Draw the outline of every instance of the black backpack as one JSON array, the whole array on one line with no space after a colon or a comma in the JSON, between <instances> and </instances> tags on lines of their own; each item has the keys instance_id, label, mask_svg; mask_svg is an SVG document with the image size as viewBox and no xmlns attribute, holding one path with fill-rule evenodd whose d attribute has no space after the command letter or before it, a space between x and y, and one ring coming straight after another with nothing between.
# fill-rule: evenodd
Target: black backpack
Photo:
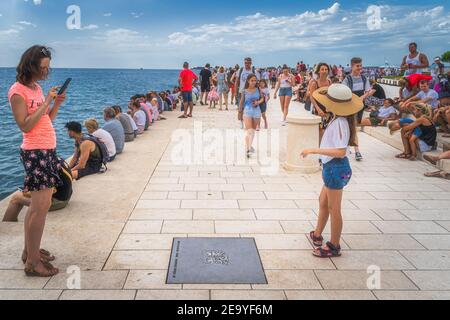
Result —
<instances>
[{"instance_id":1,"label":"black backpack","mask_svg":"<svg viewBox=\"0 0 450 320\"><path fill-rule=\"evenodd\" d=\"M150 126L150 119L148 114L145 108L141 106L140 110L144 112L146 119L146 123L144 129L146 132Z\"/></svg>"},{"instance_id":2,"label":"black backpack","mask_svg":"<svg viewBox=\"0 0 450 320\"><path fill-rule=\"evenodd\" d=\"M346 77L349 87L352 91L353 93L353 79L351 75L349 75ZM364 86L364 91L366 91L370 89L371 88L366 88L366 85L367 79L365 75L361 74L361 76Z\"/></svg>"},{"instance_id":3,"label":"black backpack","mask_svg":"<svg viewBox=\"0 0 450 320\"><path fill-rule=\"evenodd\" d=\"M450 98L450 83L448 78L446 77L444 77L440 79L440 85L441 89L439 93L439 99Z\"/></svg>"},{"instance_id":4,"label":"black backpack","mask_svg":"<svg viewBox=\"0 0 450 320\"><path fill-rule=\"evenodd\" d=\"M106 172L108 168L107 169L107 164L109 161L109 153L107 148L105 144L96 137L92 135L88 134L86 134L83 139L86 140L90 141L96 144L96 145L99 149L101 154L102 167L100 171L102 173Z\"/></svg>"},{"instance_id":5,"label":"black backpack","mask_svg":"<svg viewBox=\"0 0 450 320\"><path fill-rule=\"evenodd\" d=\"M52 198L53 198L59 201L66 202L70 200L73 193L72 184L73 179L72 178L72 172L68 165L66 161L65 161L59 157L58 156L58 161L61 167L60 166L59 173L58 171L61 181L62 179L63 185L59 187L58 186L56 193L53 194Z\"/></svg>"}]
</instances>

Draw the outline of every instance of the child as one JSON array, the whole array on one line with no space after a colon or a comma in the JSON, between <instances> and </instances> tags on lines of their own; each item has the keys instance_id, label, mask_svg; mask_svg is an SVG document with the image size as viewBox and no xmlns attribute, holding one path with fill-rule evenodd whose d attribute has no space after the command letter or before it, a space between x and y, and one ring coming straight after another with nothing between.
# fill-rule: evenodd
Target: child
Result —
<instances>
[{"instance_id":1,"label":"child","mask_svg":"<svg viewBox=\"0 0 450 320\"><path fill-rule=\"evenodd\" d=\"M250 74L247 78L245 85L245 89L240 100L239 110L243 113L243 120L245 124L246 133L247 133L245 138L246 146L247 158L250 158L252 152L256 152L252 146L256 129L260 126L261 112L260 105L265 101L264 97L260 91L257 85L257 78L255 74Z\"/></svg>"},{"instance_id":2,"label":"child","mask_svg":"<svg viewBox=\"0 0 450 320\"><path fill-rule=\"evenodd\" d=\"M412 110L416 120L409 124L403 127L401 132L404 149L403 153L396 156L396 158L407 159L413 161L417 160L417 148L419 148L420 152L429 152L436 146L437 131L431 118L431 109L424 105L416 105Z\"/></svg>"},{"instance_id":3,"label":"child","mask_svg":"<svg viewBox=\"0 0 450 320\"><path fill-rule=\"evenodd\" d=\"M209 108L212 109L212 108L214 109L216 108L216 104L219 100L219 96L217 92L217 90L215 86L212 86L210 93L209 93L207 98L210 103Z\"/></svg>"},{"instance_id":4,"label":"child","mask_svg":"<svg viewBox=\"0 0 450 320\"><path fill-rule=\"evenodd\" d=\"M394 107L394 101L391 99L385 99L382 107L377 110L371 107L370 109L371 113L369 118L364 118L361 122L360 126L385 126L389 120L396 120L398 117L397 111Z\"/></svg>"},{"instance_id":5,"label":"child","mask_svg":"<svg viewBox=\"0 0 450 320\"><path fill-rule=\"evenodd\" d=\"M259 86L261 94L264 95L265 100L264 101L260 106L261 111L265 126L265 129L268 129L268 122L266 116L267 104L270 99L270 91L268 87L267 82L263 79L259 81ZM256 130L259 130L259 126L258 129Z\"/></svg>"},{"instance_id":6,"label":"child","mask_svg":"<svg viewBox=\"0 0 450 320\"><path fill-rule=\"evenodd\" d=\"M320 197L320 206L318 222L315 230L309 234L314 246L318 248L313 251L313 255L320 258L338 257L341 256L340 238L342 233L343 223L341 212L341 205L344 187L349 183L352 173L348 157L349 151L349 146L356 146L356 119L355 115L363 109L363 103L362 99L352 93L351 89L342 84L332 84L330 87L320 88L313 93L313 98L325 107L327 112L334 114L332 120L325 130L319 149L307 149L302 151L301 156L304 157L313 154L319 155L323 165L323 177L324 185ZM331 216L331 239L324 247L322 234L328 221Z\"/></svg>"}]
</instances>

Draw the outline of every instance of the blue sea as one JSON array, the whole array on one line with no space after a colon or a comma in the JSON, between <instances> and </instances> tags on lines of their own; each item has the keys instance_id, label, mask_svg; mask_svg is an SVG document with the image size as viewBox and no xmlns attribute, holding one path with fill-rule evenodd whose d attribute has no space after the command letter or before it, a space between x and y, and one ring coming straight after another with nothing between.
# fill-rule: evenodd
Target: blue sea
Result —
<instances>
[{"instance_id":1,"label":"blue sea","mask_svg":"<svg viewBox=\"0 0 450 320\"><path fill-rule=\"evenodd\" d=\"M68 138L64 126L67 121L78 121L82 123L85 119L93 117L103 123L103 110L106 106L119 105L126 111L129 98L133 95L139 93L145 93L151 90L160 91L171 89L177 84L179 70L138 70L116 69L53 69L48 80L41 83L45 93L53 86L63 84L67 77L74 78L67 92L67 99L60 109L54 124L57 135L57 153L65 159L73 153L73 141ZM23 168L19 158L19 150L22 139L22 134L15 123L7 97L8 89L15 81L15 68L0 68L0 201L18 188L23 186Z\"/></svg>"}]
</instances>

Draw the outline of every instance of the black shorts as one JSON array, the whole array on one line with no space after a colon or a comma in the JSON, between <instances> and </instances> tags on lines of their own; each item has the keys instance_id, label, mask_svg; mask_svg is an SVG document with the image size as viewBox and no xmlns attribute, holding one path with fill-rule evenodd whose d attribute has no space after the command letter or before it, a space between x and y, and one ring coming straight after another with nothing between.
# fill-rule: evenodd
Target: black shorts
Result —
<instances>
[{"instance_id":1,"label":"black shorts","mask_svg":"<svg viewBox=\"0 0 450 320\"><path fill-rule=\"evenodd\" d=\"M209 92L211 91L211 87L210 83L202 83L201 86L201 91L204 92Z\"/></svg>"},{"instance_id":2,"label":"black shorts","mask_svg":"<svg viewBox=\"0 0 450 320\"><path fill-rule=\"evenodd\" d=\"M101 164L100 166L89 166L89 165L82 169L78 170L78 175L77 180L78 180L86 176L94 174L99 173L101 168Z\"/></svg>"}]
</instances>

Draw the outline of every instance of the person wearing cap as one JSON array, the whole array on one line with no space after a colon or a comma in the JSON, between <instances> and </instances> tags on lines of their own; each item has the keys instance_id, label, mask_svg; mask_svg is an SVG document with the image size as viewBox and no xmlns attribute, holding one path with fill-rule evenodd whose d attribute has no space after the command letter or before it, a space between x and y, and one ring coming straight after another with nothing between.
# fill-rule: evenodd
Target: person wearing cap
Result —
<instances>
[{"instance_id":1,"label":"person wearing cap","mask_svg":"<svg viewBox=\"0 0 450 320\"><path fill-rule=\"evenodd\" d=\"M193 95L192 97L193 84L198 78L196 74L191 70L189 68L189 63L185 62L183 65L183 69L180 74L179 79L179 84L181 88L181 93L183 101L184 107L184 113L178 118L185 118L192 117L193 107Z\"/></svg>"},{"instance_id":2,"label":"person wearing cap","mask_svg":"<svg viewBox=\"0 0 450 320\"><path fill-rule=\"evenodd\" d=\"M438 77L446 72L445 71L445 67L443 63L441 62L440 57L437 57L434 59L435 67L433 70L433 79L437 82L439 81Z\"/></svg>"},{"instance_id":3,"label":"person wearing cap","mask_svg":"<svg viewBox=\"0 0 450 320\"><path fill-rule=\"evenodd\" d=\"M348 157L349 153L349 146L355 146L357 142L356 115L363 107L362 99L353 93L350 88L342 84L333 84L328 87L320 88L313 93L313 98L319 103L324 106L327 112L332 114L332 119L325 131L319 149L306 149L301 152L301 157L306 157L309 155L319 155L323 166L323 172L322 174L324 185L321 192L319 201L320 205L319 216L316 229L309 234L313 243L316 248L313 252L314 256L322 258L337 257L341 256L340 240L343 227L343 221L341 211L341 206L344 187L348 184L352 176L352 171ZM323 232L327 224L329 217L331 220L331 240L324 245Z\"/></svg>"}]
</instances>

